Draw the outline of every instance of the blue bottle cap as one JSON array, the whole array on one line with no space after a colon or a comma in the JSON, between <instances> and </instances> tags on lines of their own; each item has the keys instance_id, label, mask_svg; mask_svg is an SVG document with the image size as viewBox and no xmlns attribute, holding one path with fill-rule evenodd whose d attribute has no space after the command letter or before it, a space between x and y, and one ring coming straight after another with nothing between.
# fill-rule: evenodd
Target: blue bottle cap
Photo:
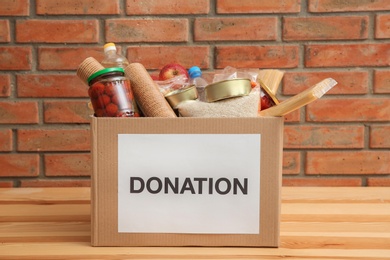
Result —
<instances>
[{"instance_id":1,"label":"blue bottle cap","mask_svg":"<svg viewBox=\"0 0 390 260\"><path fill-rule=\"evenodd\" d=\"M188 70L188 71L190 78L192 78L201 77L202 73L199 67L198 66L194 66L192 67Z\"/></svg>"}]
</instances>

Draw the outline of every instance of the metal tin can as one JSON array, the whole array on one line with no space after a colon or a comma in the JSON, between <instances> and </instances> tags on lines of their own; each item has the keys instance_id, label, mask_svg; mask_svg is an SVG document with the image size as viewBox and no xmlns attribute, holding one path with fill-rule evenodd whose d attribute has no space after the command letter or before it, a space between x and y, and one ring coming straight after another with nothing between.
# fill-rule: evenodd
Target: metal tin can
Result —
<instances>
[{"instance_id":1,"label":"metal tin can","mask_svg":"<svg viewBox=\"0 0 390 260\"><path fill-rule=\"evenodd\" d=\"M205 88L206 102L213 102L229 98L244 96L248 95L251 91L251 83L249 79L232 79L230 80L226 80L207 85Z\"/></svg>"},{"instance_id":2,"label":"metal tin can","mask_svg":"<svg viewBox=\"0 0 390 260\"><path fill-rule=\"evenodd\" d=\"M171 106L171 107L175 109L177 105L184 101L195 100L198 98L198 93L196 87L193 85L190 86L182 89L176 90L171 92L166 95L165 96L166 99Z\"/></svg>"}]
</instances>

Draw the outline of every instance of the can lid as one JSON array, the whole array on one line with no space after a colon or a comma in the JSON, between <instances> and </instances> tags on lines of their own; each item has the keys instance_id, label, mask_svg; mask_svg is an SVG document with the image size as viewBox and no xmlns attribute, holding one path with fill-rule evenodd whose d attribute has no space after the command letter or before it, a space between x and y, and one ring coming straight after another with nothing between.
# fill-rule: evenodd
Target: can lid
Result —
<instances>
[{"instance_id":1,"label":"can lid","mask_svg":"<svg viewBox=\"0 0 390 260\"><path fill-rule=\"evenodd\" d=\"M234 79L225 80L210 84L205 87L205 91L206 97L207 102L213 102L221 100L235 97L239 97L248 95L251 91L251 83L249 79L239 78Z\"/></svg>"},{"instance_id":2,"label":"can lid","mask_svg":"<svg viewBox=\"0 0 390 260\"><path fill-rule=\"evenodd\" d=\"M124 69L119 67L114 67L110 68L107 68L100 70L93 74L88 78L88 85L90 82L91 81L97 77L107 73L114 72L120 72L124 73Z\"/></svg>"},{"instance_id":3,"label":"can lid","mask_svg":"<svg viewBox=\"0 0 390 260\"><path fill-rule=\"evenodd\" d=\"M196 100L198 97L198 93L196 87L193 85L189 85L191 86L182 89L176 90L171 92L166 95L165 96L166 99L171 106L171 107L175 109L179 103L190 100Z\"/></svg>"}]
</instances>

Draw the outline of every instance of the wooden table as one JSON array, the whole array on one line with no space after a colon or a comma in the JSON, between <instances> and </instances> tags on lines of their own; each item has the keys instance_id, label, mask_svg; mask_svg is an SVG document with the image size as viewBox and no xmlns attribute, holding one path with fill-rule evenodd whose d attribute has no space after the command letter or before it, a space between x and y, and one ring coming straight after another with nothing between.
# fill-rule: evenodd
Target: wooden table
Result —
<instances>
[{"instance_id":1,"label":"wooden table","mask_svg":"<svg viewBox=\"0 0 390 260\"><path fill-rule=\"evenodd\" d=\"M0 189L0 259L144 259L292 259L390 259L390 188L361 187L357 188L333 188L283 187L282 192L281 248L206 248L190 247L182 248L162 247L158 248L110 247L90 247L90 188L22 188Z\"/></svg>"}]
</instances>

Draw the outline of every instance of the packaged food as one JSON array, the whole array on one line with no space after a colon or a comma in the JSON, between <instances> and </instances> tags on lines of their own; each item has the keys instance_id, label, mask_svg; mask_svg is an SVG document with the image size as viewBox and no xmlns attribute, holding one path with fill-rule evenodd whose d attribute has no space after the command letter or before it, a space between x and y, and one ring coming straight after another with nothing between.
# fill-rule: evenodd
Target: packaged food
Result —
<instances>
[{"instance_id":1,"label":"packaged food","mask_svg":"<svg viewBox=\"0 0 390 260\"><path fill-rule=\"evenodd\" d=\"M260 111L259 114L261 116L282 116L287 114L308 104L320 98L327 92L334 87L337 83L333 78L327 78L308 89L282 102L278 105L272 107L268 109Z\"/></svg>"},{"instance_id":2,"label":"packaged food","mask_svg":"<svg viewBox=\"0 0 390 260\"><path fill-rule=\"evenodd\" d=\"M88 91L94 111L95 116L100 117L136 117L140 115L136 112L134 98L129 79L124 76L124 70L121 68L105 68L91 75L88 79L89 90Z\"/></svg>"}]
</instances>

